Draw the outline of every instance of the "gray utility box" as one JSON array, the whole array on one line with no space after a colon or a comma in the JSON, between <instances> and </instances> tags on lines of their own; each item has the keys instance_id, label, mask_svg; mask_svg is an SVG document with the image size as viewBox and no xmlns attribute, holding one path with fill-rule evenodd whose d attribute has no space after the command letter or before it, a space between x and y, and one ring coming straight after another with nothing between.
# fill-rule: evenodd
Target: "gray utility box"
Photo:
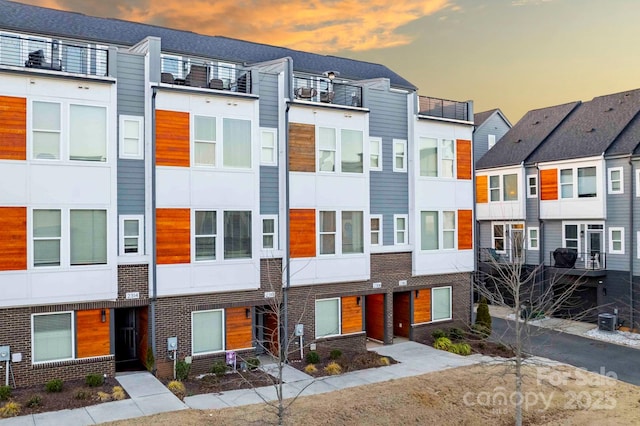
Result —
<instances>
[{"instance_id":1,"label":"gray utility box","mask_svg":"<svg viewBox=\"0 0 640 426\"><path fill-rule=\"evenodd\" d=\"M602 313L598 315L598 329L602 331L611 331L611 332L615 331L616 327L617 318L615 314L607 313Z\"/></svg>"}]
</instances>

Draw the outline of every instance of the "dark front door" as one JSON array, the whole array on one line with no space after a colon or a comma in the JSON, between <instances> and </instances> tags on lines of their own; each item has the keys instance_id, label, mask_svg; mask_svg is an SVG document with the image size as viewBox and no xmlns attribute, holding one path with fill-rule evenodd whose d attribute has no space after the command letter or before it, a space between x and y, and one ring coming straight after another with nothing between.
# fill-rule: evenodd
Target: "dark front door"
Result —
<instances>
[{"instance_id":1,"label":"dark front door","mask_svg":"<svg viewBox=\"0 0 640 426\"><path fill-rule=\"evenodd\" d=\"M131 363L139 364L138 355L139 337L137 315L136 308L125 308L121 309L115 309L115 349L116 367L118 364L125 365Z\"/></svg>"}]
</instances>

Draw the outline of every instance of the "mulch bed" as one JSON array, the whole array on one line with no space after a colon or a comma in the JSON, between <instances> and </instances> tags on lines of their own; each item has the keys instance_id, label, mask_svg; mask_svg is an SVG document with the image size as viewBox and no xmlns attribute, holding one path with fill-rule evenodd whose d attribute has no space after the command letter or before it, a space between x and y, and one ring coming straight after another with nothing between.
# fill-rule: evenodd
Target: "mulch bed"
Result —
<instances>
[{"instance_id":1,"label":"mulch bed","mask_svg":"<svg viewBox=\"0 0 640 426\"><path fill-rule=\"evenodd\" d=\"M292 361L291 366L304 372L314 377L322 377L331 375L325 369L330 363L335 362L340 365L342 374L348 372L379 367L398 363L392 357L384 357L377 353L372 351L365 352L343 353L335 359L328 357L321 357L319 362L314 364L316 368L315 372L304 371L308 364L306 361ZM381 358L387 358L388 364L382 363Z\"/></svg>"},{"instance_id":2,"label":"mulch bed","mask_svg":"<svg viewBox=\"0 0 640 426\"><path fill-rule=\"evenodd\" d=\"M501 343L482 338L475 334L470 332L463 332L464 337L458 340L452 339L453 343L462 342L466 343L471 346L472 354L481 354L487 356L509 358L515 356L513 350ZM435 340L430 334L421 342L432 347Z\"/></svg>"},{"instance_id":3,"label":"mulch bed","mask_svg":"<svg viewBox=\"0 0 640 426\"><path fill-rule=\"evenodd\" d=\"M74 409L98 404L103 402L98 397L98 392L103 392L111 394L114 386L120 386L115 378L106 378L102 386L94 387L88 387L83 379L79 380L75 380L65 381L61 392L50 393L45 391L44 385L17 388L13 389L10 400L19 403L21 407L19 415L27 415L66 409ZM40 397L40 404L29 404L29 400L35 400L36 395ZM0 405L4 405L7 401L1 401ZM125 399L129 397L125 391Z\"/></svg>"},{"instance_id":4,"label":"mulch bed","mask_svg":"<svg viewBox=\"0 0 640 426\"><path fill-rule=\"evenodd\" d=\"M228 372L220 376L212 374L208 374L200 378L191 377L181 382L185 385L186 396L210 393L217 393L240 389L248 389L272 385L278 381L268 374L258 370L253 371L238 371ZM164 380L165 385L172 380Z\"/></svg>"}]
</instances>

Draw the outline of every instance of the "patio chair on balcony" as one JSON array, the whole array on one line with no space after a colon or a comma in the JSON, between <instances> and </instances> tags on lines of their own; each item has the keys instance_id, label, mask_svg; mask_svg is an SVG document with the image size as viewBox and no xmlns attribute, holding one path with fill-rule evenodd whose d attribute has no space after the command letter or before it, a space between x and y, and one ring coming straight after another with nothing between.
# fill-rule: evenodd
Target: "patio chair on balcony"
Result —
<instances>
[{"instance_id":1,"label":"patio chair on balcony","mask_svg":"<svg viewBox=\"0 0 640 426\"><path fill-rule=\"evenodd\" d=\"M34 68L46 69L50 69L59 71L63 69L62 68L61 62L58 58L55 63L50 63L46 61L44 52L41 48L40 50L33 51L28 54L28 58L25 63L25 67Z\"/></svg>"},{"instance_id":2,"label":"patio chair on balcony","mask_svg":"<svg viewBox=\"0 0 640 426\"><path fill-rule=\"evenodd\" d=\"M224 83L222 79L220 79L214 78L209 81L209 88L219 90L223 90L224 88Z\"/></svg>"},{"instance_id":3,"label":"patio chair on balcony","mask_svg":"<svg viewBox=\"0 0 640 426\"><path fill-rule=\"evenodd\" d=\"M317 90L314 88L304 87L300 87L295 90L295 94L296 98L301 99L311 99L317 95Z\"/></svg>"},{"instance_id":4,"label":"patio chair on balcony","mask_svg":"<svg viewBox=\"0 0 640 426\"><path fill-rule=\"evenodd\" d=\"M323 91L321 92L320 93L320 101L326 103L332 103L334 99L335 95L335 92L333 91Z\"/></svg>"},{"instance_id":5,"label":"patio chair on balcony","mask_svg":"<svg viewBox=\"0 0 640 426\"><path fill-rule=\"evenodd\" d=\"M196 65L192 65L189 73L185 79L185 85L193 87L200 87L204 88L208 87L207 68L206 66Z\"/></svg>"},{"instance_id":6,"label":"patio chair on balcony","mask_svg":"<svg viewBox=\"0 0 640 426\"><path fill-rule=\"evenodd\" d=\"M161 75L161 81L162 83L173 84L175 83L175 80L173 74L168 72L162 72Z\"/></svg>"}]
</instances>

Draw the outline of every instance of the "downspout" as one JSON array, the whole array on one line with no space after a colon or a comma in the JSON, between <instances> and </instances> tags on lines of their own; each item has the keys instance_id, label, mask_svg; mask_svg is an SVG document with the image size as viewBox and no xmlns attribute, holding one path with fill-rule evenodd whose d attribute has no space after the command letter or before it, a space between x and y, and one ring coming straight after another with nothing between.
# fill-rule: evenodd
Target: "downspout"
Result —
<instances>
[{"instance_id":1,"label":"downspout","mask_svg":"<svg viewBox=\"0 0 640 426\"><path fill-rule=\"evenodd\" d=\"M151 346L154 359L157 359L156 334L156 319L157 283L157 261L156 238L156 103L157 87L152 87L151 121L152 133L152 147L151 152L152 156L151 161L152 170L151 177L151 207L152 211L151 242L152 284L152 288L150 300L151 334Z\"/></svg>"},{"instance_id":2,"label":"downspout","mask_svg":"<svg viewBox=\"0 0 640 426\"><path fill-rule=\"evenodd\" d=\"M537 175L536 179L537 181L537 198L536 202L537 208L537 214L539 226L538 244L539 246L539 265L542 265L542 267L538 273L538 278L539 282L544 282L544 275L546 267L544 265L545 260L544 233L544 222L541 218L541 191L542 185L540 173L539 164L535 163L536 171Z\"/></svg>"},{"instance_id":3,"label":"downspout","mask_svg":"<svg viewBox=\"0 0 640 426\"><path fill-rule=\"evenodd\" d=\"M630 312L629 316L630 320L629 326L632 330L634 327L634 308L633 285L633 269L634 261L633 257L635 237L634 226L634 217L635 183L634 167L631 155L629 155L630 177L630 193L629 197L630 203L629 213L630 233L629 265L629 302Z\"/></svg>"},{"instance_id":4,"label":"downspout","mask_svg":"<svg viewBox=\"0 0 640 426\"><path fill-rule=\"evenodd\" d=\"M288 294L290 287L291 272L290 271L290 214L290 184L289 161L289 112L293 91L292 85L293 79L293 72L292 59L287 57L287 76L286 81L287 87L287 95L288 99L285 111L284 159L285 175L285 228L286 240L284 256L285 280L285 285L283 289L283 324L284 332L281 338L282 341L281 348L285 348L288 341L289 326L288 309ZM285 363L287 361L285 350Z\"/></svg>"},{"instance_id":5,"label":"downspout","mask_svg":"<svg viewBox=\"0 0 640 426\"><path fill-rule=\"evenodd\" d=\"M472 235L474 251L474 273L471 278L470 301L470 325L475 324L474 311L474 295L475 289L479 275L479 269L478 271L479 264L478 260L480 255L479 239L480 233L480 225L477 219L476 212L476 194L477 190L476 185L476 179L475 158L473 158L473 145L472 147L472 196L473 204L472 214L474 222L473 235Z\"/></svg>"}]
</instances>

